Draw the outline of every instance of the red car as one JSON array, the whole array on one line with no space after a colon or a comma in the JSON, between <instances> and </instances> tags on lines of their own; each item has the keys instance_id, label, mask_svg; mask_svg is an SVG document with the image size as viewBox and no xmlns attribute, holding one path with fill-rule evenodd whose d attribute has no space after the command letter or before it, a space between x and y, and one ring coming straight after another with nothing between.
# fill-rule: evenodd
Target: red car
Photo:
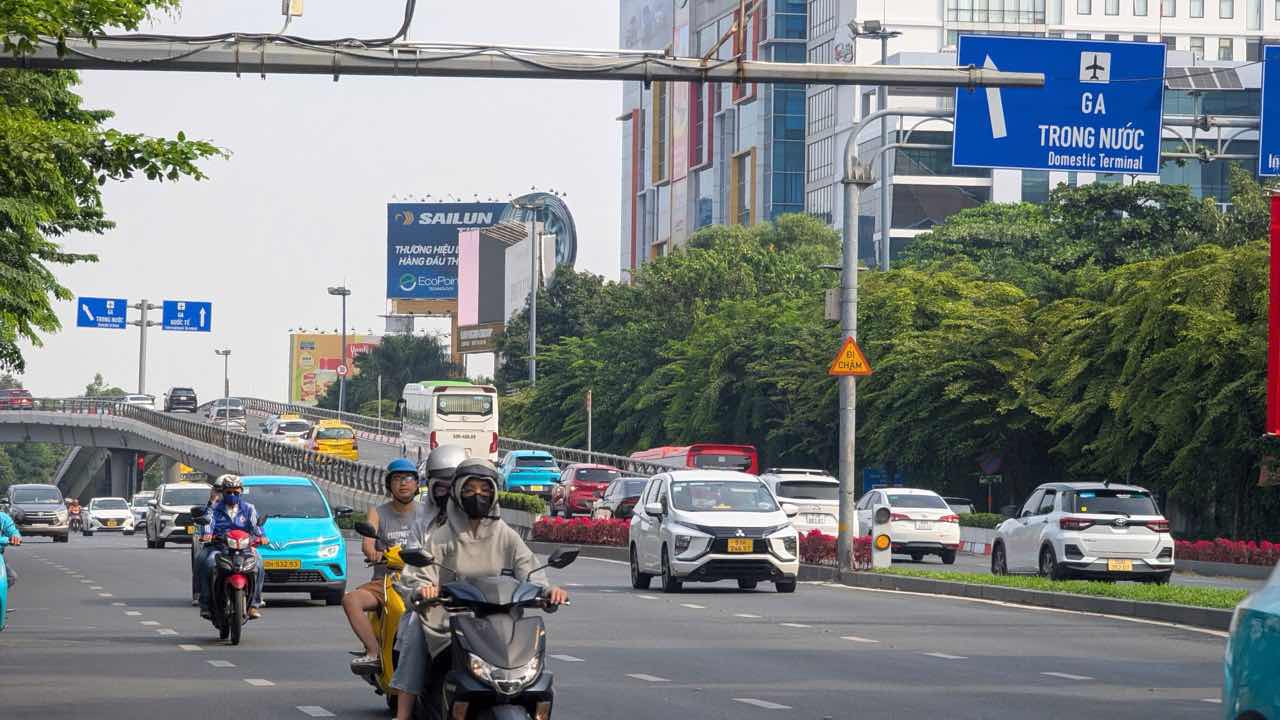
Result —
<instances>
[{"instance_id":1,"label":"red car","mask_svg":"<svg viewBox=\"0 0 1280 720\"><path fill-rule=\"evenodd\" d=\"M28 410L32 409L34 405L32 395L28 390L19 388L0 390L0 410L6 409L13 410Z\"/></svg>"},{"instance_id":2,"label":"red car","mask_svg":"<svg viewBox=\"0 0 1280 720\"><path fill-rule=\"evenodd\" d=\"M610 483L621 476L621 471L613 466L591 464L574 464L568 466L562 473L558 484L553 488L549 512L553 517L559 515L570 517L576 513L587 514L591 512L595 501L601 497Z\"/></svg>"}]
</instances>

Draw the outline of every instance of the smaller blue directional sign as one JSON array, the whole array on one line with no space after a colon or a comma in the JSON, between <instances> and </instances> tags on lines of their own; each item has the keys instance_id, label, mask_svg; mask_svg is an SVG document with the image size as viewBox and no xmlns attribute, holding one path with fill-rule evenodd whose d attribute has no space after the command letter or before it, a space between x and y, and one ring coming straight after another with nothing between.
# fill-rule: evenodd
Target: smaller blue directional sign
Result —
<instances>
[{"instance_id":1,"label":"smaller blue directional sign","mask_svg":"<svg viewBox=\"0 0 1280 720\"><path fill-rule=\"evenodd\" d=\"M1263 56L1261 118L1258 174L1264 176L1280 176L1280 107L1276 107L1280 100L1280 46L1265 46Z\"/></svg>"},{"instance_id":2,"label":"smaller blue directional sign","mask_svg":"<svg viewBox=\"0 0 1280 720\"><path fill-rule=\"evenodd\" d=\"M163 304L162 323L162 330L193 332L209 332L211 328L212 302L181 300L165 300Z\"/></svg>"},{"instance_id":3,"label":"smaller blue directional sign","mask_svg":"<svg viewBox=\"0 0 1280 720\"><path fill-rule=\"evenodd\" d=\"M77 300L77 327L116 329L126 329L127 300L122 298L107 298L81 297Z\"/></svg>"},{"instance_id":4,"label":"smaller blue directional sign","mask_svg":"<svg viewBox=\"0 0 1280 720\"><path fill-rule=\"evenodd\" d=\"M958 65L1004 71L1044 73L1045 86L1037 88L957 88L953 156L955 166L1134 174L1158 174L1164 87L1165 45L1161 43L1100 41L966 35L958 38Z\"/></svg>"}]
</instances>

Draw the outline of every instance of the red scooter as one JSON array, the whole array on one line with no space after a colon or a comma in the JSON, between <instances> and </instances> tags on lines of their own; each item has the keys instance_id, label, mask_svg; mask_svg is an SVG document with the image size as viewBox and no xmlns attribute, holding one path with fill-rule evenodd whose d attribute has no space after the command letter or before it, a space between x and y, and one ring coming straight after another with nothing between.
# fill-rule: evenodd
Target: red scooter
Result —
<instances>
[{"instance_id":1,"label":"red scooter","mask_svg":"<svg viewBox=\"0 0 1280 720\"><path fill-rule=\"evenodd\" d=\"M243 625L248 618L249 599L253 597L258 574L259 557L252 549L259 543L258 537L241 529L232 529L224 535L213 537L210 542L218 551L211 583L210 610L212 623L218 630L220 640L230 640L231 645L239 645L241 638ZM202 525L209 524L202 506L192 507L191 513L195 522ZM268 518L264 518L258 527L264 527Z\"/></svg>"}]
</instances>

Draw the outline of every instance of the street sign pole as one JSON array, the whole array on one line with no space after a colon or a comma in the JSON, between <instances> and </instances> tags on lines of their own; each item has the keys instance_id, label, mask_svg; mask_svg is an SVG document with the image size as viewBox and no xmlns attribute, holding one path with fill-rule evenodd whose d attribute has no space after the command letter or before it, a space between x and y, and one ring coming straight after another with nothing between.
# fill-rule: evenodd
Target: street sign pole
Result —
<instances>
[{"instance_id":1,"label":"street sign pole","mask_svg":"<svg viewBox=\"0 0 1280 720\"><path fill-rule=\"evenodd\" d=\"M1273 194L1270 198L1270 264L1268 357L1266 433L1273 435L1280 435L1280 194Z\"/></svg>"},{"instance_id":2,"label":"street sign pole","mask_svg":"<svg viewBox=\"0 0 1280 720\"><path fill-rule=\"evenodd\" d=\"M160 306L149 303L146 299L142 299L136 304L128 306L141 312L138 320L129 322L129 324L138 326L140 330L138 393L145 394L147 335L147 327L160 325L160 323L148 320L147 316L149 310L159 309Z\"/></svg>"}]
</instances>

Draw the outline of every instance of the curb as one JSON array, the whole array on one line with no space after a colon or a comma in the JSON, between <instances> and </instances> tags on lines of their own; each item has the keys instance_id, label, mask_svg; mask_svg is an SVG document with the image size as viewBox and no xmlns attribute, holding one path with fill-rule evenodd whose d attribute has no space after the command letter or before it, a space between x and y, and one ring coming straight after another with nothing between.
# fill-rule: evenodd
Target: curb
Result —
<instances>
[{"instance_id":1,"label":"curb","mask_svg":"<svg viewBox=\"0 0 1280 720\"><path fill-rule=\"evenodd\" d=\"M629 550L625 547L582 545L565 544L540 541L529 541L528 546L536 553L544 555L548 554L558 547L571 545L580 548L580 556L583 557L612 560L620 562L629 562Z\"/></svg>"},{"instance_id":2,"label":"curb","mask_svg":"<svg viewBox=\"0 0 1280 720\"><path fill-rule=\"evenodd\" d=\"M1188 572L1206 576L1229 577L1248 579L1265 580L1269 578L1275 566L1268 566L1228 563L1209 561L1184 560L1175 558L1175 572Z\"/></svg>"}]
</instances>

